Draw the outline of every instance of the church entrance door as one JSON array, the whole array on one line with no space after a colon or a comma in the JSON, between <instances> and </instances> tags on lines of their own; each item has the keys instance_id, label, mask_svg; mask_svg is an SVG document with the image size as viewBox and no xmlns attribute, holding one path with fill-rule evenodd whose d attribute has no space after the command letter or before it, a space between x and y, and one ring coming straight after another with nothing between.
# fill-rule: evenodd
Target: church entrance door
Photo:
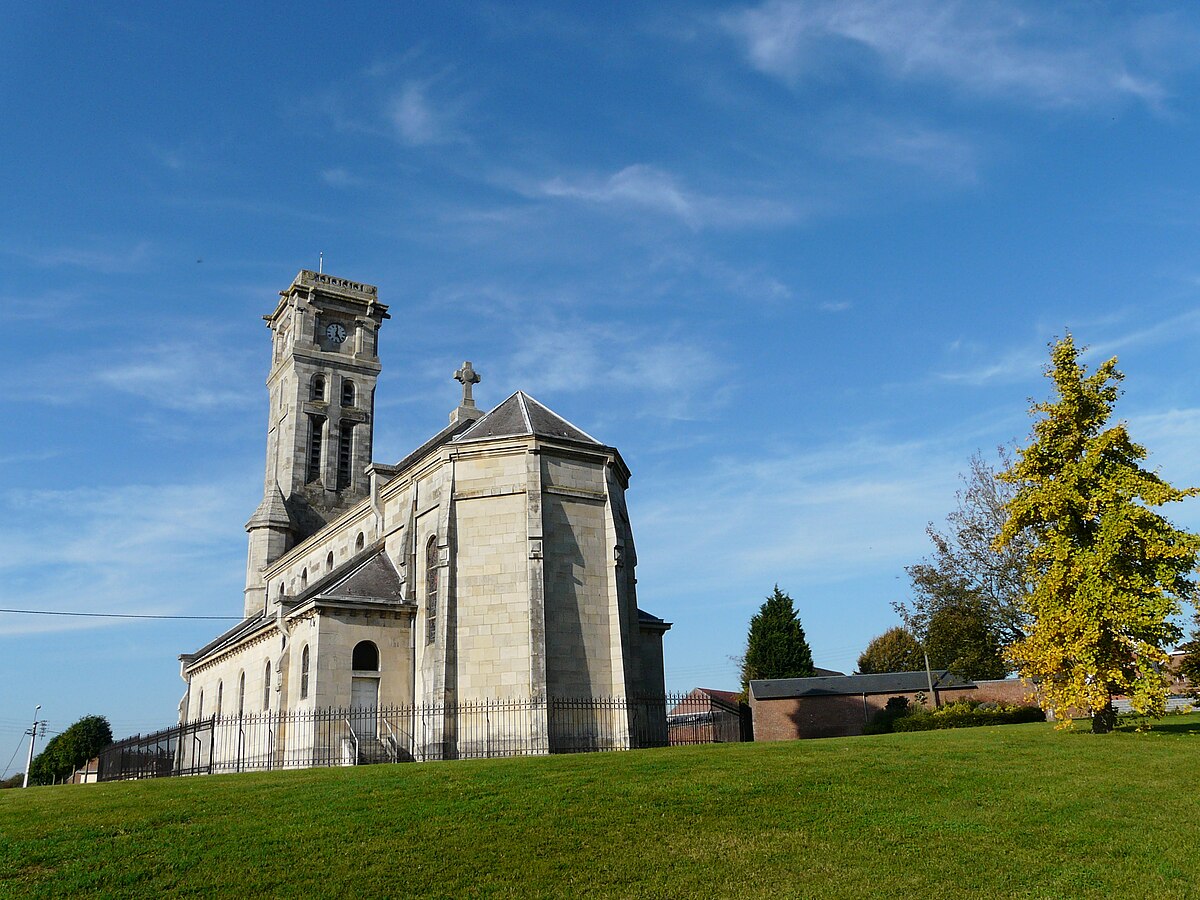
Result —
<instances>
[{"instance_id":1,"label":"church entrance door","mask_svg":"<svg viewBox=\"0 0 1200 900\"><path fill-rule=\"evenodd\" d=\"M375 711L378 705L379 689L379 679L370 677L352 677L351 705L354 710L354 727L359 739L375 739L377 732L377 715Z\"/></svg>"}]
</instances>

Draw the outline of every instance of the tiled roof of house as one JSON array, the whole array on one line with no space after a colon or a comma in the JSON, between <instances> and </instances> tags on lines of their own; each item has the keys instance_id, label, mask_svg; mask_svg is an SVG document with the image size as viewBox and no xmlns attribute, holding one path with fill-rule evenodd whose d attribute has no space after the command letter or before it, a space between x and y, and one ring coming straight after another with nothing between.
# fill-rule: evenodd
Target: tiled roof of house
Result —
<instances>
[{"instance_id":1,"label":"tiled roof of house","mask_svg":"<svg viewBox=\"0 0 1200 900\"><path fill-rule=\"evenodd\" d=\"M756 700L801 697L894 693L911 693L929 689L928 677L926 671L870 674L763 680L751 680L750 693ZM953 688L974 687L974 683L960 678L946 670L933 670L932 675L934 688Z\"/></svg>"}]
</instances>

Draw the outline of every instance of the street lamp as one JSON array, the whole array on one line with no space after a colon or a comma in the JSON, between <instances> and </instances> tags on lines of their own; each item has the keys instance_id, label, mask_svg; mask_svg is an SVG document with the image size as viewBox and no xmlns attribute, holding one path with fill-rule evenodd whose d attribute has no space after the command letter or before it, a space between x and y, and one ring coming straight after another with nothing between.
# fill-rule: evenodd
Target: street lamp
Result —
<instances>
[{"instance_id":1,"label":"street lamp","mask_svg":"<svg viewBox=\"0 0 1200 900\"><path fill-rule=\"evenodd\" d=\"M28 787L30 771L34 754L34 746L38 723L38 714L41 708L40 703L35 709L34 717L31 729L29 731L30 739L30 743L27 761L25 769L22 788Z\"/></svg>"}]
</instances>

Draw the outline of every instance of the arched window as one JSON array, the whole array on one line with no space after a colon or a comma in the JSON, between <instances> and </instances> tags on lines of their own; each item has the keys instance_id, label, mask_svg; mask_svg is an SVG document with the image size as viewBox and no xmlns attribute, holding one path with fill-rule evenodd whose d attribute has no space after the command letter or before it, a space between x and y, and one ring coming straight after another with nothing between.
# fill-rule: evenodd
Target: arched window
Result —
<instances>
[{"instance_id":1,"label":"arched window","mask_svg":"<svg viewBox=\"0 0 1200 900\"><path fill-rule=\"evenodd\" d=\"M438 597L438 558L437 537L434 535L429 538L426 547L426 644L435 643L437 631L436 626Z\"/></svg>"},{"instance_id":2,"label":"arched window","mask_svg":"<svg viewBox=\"0 0 1200 900\"><path fill-rule=\"evenodd\" d=\"M355 547L355 551L358 552L362 551L364 549L365 541L364 532L359 532L356 539Z\"/></svg>"},{"instance_id":3,"label":"arched window","mask_svg":"<svg viewBox=\"0 0 1200 900\"><path fill-rule=\"evenodd\" d=\"M343 379L342 384L342 396L341 405L344 407L353 407L355 403L355 386L353 382L348 379Z\"/></svg>"},{"instance_id":4,"label":"arched window","mask_svg":"<svg viewBox=\"0 0 1200 900\"><path fill-rule=\"evenodd\" d=\"M241 672L239 678L238 711L238 716L241 717L244 713L245 689L245 673Z\"/></svg>"},{"instance_id":5,"label":"arched window","mask_svg":"<svg viewBox=\"0 0 1200 900\"><path fill-rule=\"evenodd\" d=\"M325 397L325 390L326 382L323 374L317 374L312 377L310 385L310 399L314 401L324 401Z\"/></svg>"},{"instance_id":6,"label":"arched window","mask_svg":"<svg viewBox=\"0 0 1200 900\"><path fill-rule=\"evenodd\" d=\"M285 585L283 581L279 582L278 595L281 600L285 595Z\"/></svg>"},{"instance_id":7,"label":"arched window","mask_svg":"<svg viewBox=\"0 0 1200 900\"><path fill-rule=\"evenodd\" d=\"M300 699L303 700L308 698L309 688L310 652L310 647L306 644L303 649L301 659Z\"/></svg>"},{"instance_id":8,"label":"arched window","mask_svg":"<svg viewBox=\"0 0 1200 900\"><path fill-rule=\"evenodd\" d=\"M203 718L204 702L204 693L202 689L199 694L198 702L198 706L196 718L198 720Z\"/></svg>"},{"instance_id":9,"label":"arched window","mask_svg":"<svg viewBox=\"0 0 1200 900\"><path fill-rule=\"evenodd\" d=\"M223 681L219 681L215 714L219 718L222 712L223 690Z\"/></svg>"},{"instance_id":10,"label":"arched window","mask_svg":"<svg viewBox=\"0 0 1200 900\"><path fill-rule=\"evenodd\" d=\"M327 554L326 561L326 572L332 571L334 564L334 555L332 551Z\"/></svg>"},{"instance_id":11,"label":"arched window","mask_svg":"<svg viewBox=\"0 0 1200 900\"><path fill-rule=\"evenodd\" d=\"M302 590L307 587L308 575L306 566L302 571L301 576L301 586Z\"/></svg>"},{"instance_id":12,"label":"arched window","mask_svg":"<svg viewBox=\"0 0 1200 900\"><path fill-rule=\"evenodd\" d=\"M352 669L356 671L379 671L379 655L377 646L374 642L367 640L358 643L354 648L352 656Z\"/></svg>"},{"instance_id":13,"label":"arched window","mask_svg":"<svg viewBox=\"0 0 1200 900\"><path fill-rule=\"evenodd\" d=\"M262 709L265 711L270 709L271 678L272 670L271 662L268 659L265 668L263 699Z\"/></svg>"}]
</instances>

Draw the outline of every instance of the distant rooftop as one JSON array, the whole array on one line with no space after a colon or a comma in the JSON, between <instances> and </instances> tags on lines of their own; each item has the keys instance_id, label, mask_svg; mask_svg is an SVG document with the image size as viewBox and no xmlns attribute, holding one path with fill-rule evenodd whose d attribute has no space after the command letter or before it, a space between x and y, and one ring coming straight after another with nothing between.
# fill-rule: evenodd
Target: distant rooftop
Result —
<instances>
[{"instance_id":1,"label":"distant rooftop","mask_svg":"<svg viewBox=\"0 0 1200 900\"><path fill-rule=\"evenodd\" d=\"M762 680L750 681L750 692L755 699L774 699L802 697L892 693L909 693L929 689L929 677L925 671L887 673ZM974 683L960 678L947 670L933 670L932 677L935 689L974 687Z\"/></svg>"}]
</instances>

